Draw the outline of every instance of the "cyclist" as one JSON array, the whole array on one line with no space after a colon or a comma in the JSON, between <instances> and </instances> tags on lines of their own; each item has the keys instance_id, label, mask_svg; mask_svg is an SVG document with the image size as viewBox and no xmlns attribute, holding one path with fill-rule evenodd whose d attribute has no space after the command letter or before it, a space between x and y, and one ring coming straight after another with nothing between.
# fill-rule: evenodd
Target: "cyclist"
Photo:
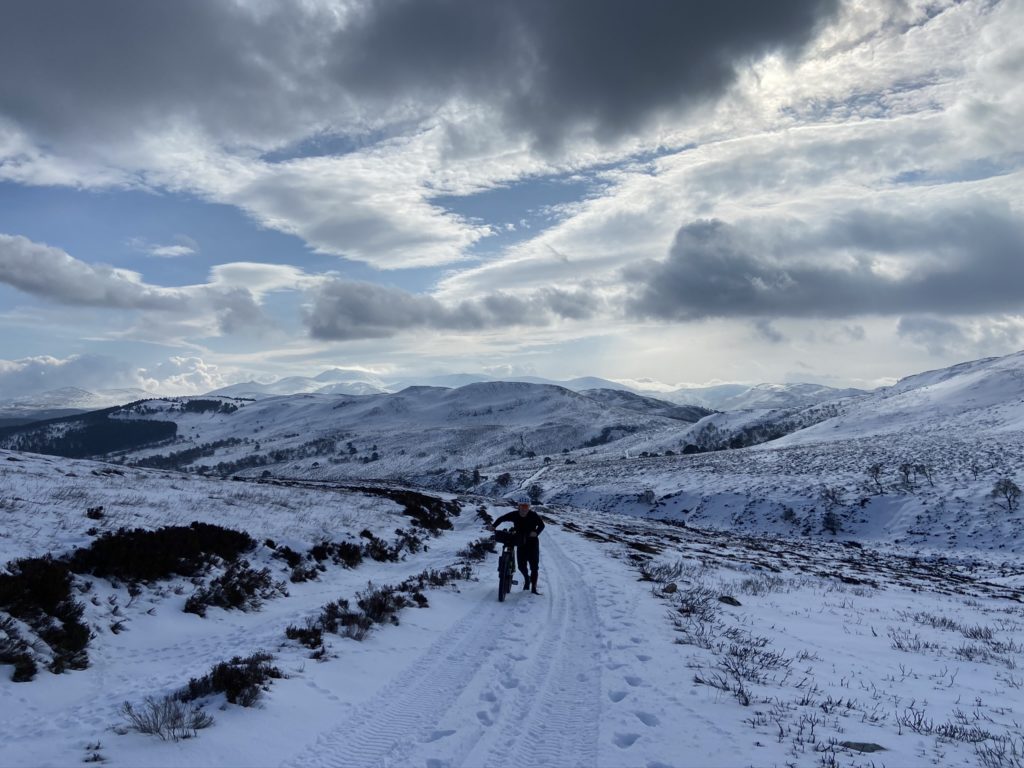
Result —
<instances>
[{"instance_id":1,"label":"cyclist","mask_svg":"<svg viewBox=\"0 0 1024 768\"><path fill-rule=\"evenodd\" d=\"M541 516L531 509L528 503L523 502L518 504L517 510L504 515L496 519L491 526L491 530L506 522L513 522L514 529L520 538L520 543L517 549L517 561L518 567L524 578L524 590L529 588L533 594L540 595L537 589L539 560L539 534L543 531L545 524Z\"/></svg>"}]
</instances>

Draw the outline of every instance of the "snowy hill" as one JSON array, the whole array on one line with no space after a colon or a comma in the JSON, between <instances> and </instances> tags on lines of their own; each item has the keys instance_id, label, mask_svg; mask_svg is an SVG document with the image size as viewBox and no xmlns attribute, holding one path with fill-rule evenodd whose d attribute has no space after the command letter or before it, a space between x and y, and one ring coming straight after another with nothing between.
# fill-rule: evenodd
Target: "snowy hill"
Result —
<instances>
[{"instance_id":1,"label":"snowy hill","mask_svg":"<svg viewBox=\"0 0 1024 768\"><path fill-rule=\"evenodd\" d=\"M586 389L581 392L590 398L609 405L646 414L660 416L690 423L696 422L711 414L708 410L697 406L687 405L679 405L655 398L636 394L626 389Z\"/></svg>"},{"instance_id":2,"label":"snowy hill","mask_svg":"<svg viewBox=\"0 0 1024 768\"><path fill-rule=\"evenodd\" d=\"M622 451L618 444L677 434L688 426L677 418L626 408L556 386L506 382L483 382L459 388L411 387L397 393L365 396L309 394L244 401L221 398L155 399L90 420L51 424L0 434L0 445L11 448L80 456L116 453L120 459L162 468L208 467L222 473L278 474L325 479L352 477L420 478L425 475L455 475L514 457L542 457L595 449ZM91 452L81 447L86 437L104 449ZM52 440L58 440L61 447L47 448ZM142 440L160 440L150 447ZM145 423L153 428L138 432Z\"/></svg>"},{"instance_id":3,"label":"snowy hill","mask_svg":"<svg viewBox=\"0 0 1024 768\"><path fill-rule=\"evenodd\" d=\"M325 394L349 394L353 395L376 394L386 391L378 384L359 380L338 380L323 374L315 378L299 377L287 377L271 383L264 383L253 381L244 382L226 386L209 392L204 396L215 397L231 397L247 399L257 399L278 396L319 392ZM330 374L334 372L324 372Z\"/></svg>"},{"instance_id":4,"label":"snowy hill","mask_svg":"<svg viewBox=\"0 0 1024 768\"><path fill-rule=\"evenodd\" d=\"M557 386L487 381L458 388L412 387L397 393L363 396L310 394L266 398L253 402L216 398L154 400L85 422L84 436L66 423L5 432L0 447L47 452L55 442L66 456L104 455L126 463L215 474L332 480L386 478L436 489L523 498L532 490L545 500L648 517L666 517L715 528L811 537L849 536L868 542L911 544L938 550L1021 551L1024 527L1019 509L1003 509L992 491L998 480L1024 485L1024 389L1020 354L911 377L888 389L803 408L730 411L704 416L692 424L669 404L618 391L574 392Z\"/></svg>"},{"instance_id":5,"label":"snowy hill","mask_svg":"<svg viewBox=\"0 0 1024 768\"><path fill-rule=\"evenodd\" d=\"M71 409L83 411L100 409L123 404L152 396L152 394L140 389L107 389L94 392L72 387L43 391L38 394L0 401L0 412L23 411L36 411L66 409Z\"/></svg>"},{"instance_id":6,"label":"snowy hill","mask_svg":"<svg viewBox=\"0 0 1024 768\"><path fill-rule=\"evenodd\" d=\"M401 391L410 387L429 387L458 388L472 384L492 382L507 382L539 384L562 387L576 392L596 388L633 391L630 387L609 380L596 377L581 377L564 381L530 376L501 378L488 375L467 373L430 376L418 376L384 379L359 370L335 368L322 372L314 377L291 376L268 383L252 381L237 383L208 392L205 396L222 396L257 399L274 396L311 393L359 395Z\"/></svg>"},{"instance_id":7,"label":"snowy hill","mask_svg":"<svg viewBox=\"0 0 1024 768\"><path fill-rule=\"evenodd\" d=\"M782 384L770 384L764 383L752 387L740 384L725 384L706 387L685 388L657 395L662 399L681 404L692 404L714 410L724 411L753 409L800 408L844 398L867 394L863 389L838 389L822 385L802 383Z\"/></svg>"},{"instance_id":8,"label":"snowy hill","mask_svg":"<svg viewBox=\"0 0 1024 768\"><path fill-rule=\"evenodd\" d=\"M907 377L896 384L847 403L843 415L789 436L779 444L793 445L842 437L864 437L912 430L928 433L953 429L962 434L984 435L1024 430L1024 351L1008 356L975 361Z\"/></svg>"},{"instance_id":9,"label":"snowy hill","mask_svg":"<svg viewBox=\"0 0 1024 768\"><path fill-rule=\"evenodd\" d=\"M0 427L11 426L38 421L63 417L123 404L153 396L142 389L106 389L93 392L73 387L43 391L35 395L4 400L0 400Z\"/></svg>"},{"instance_id":10,"label":"snowy hill","mask_svg":"<svg viewBox=\"0 0 1024 768\"><path fill-rule=\"evenodd\" d=\"M1021 560L923 557L844 544L714 532L576 508L543 508L541 596L514 591L503 604L495 600L495 552L487 552L485 521L509 509L489 499L416 493L396 486L237 482L1 451L3 528L0 557L10 561L0 579L0 729L5 765L69 765L87 761L136 766L367 766L678 765L790 765L801 766L880 764L918 765L922 754L948 765L1008 765L998 757L1020 749L1017 661L1023 643ZM162 557L155 545L180 547L189 558Z\"/></svg>"}]
</instances>

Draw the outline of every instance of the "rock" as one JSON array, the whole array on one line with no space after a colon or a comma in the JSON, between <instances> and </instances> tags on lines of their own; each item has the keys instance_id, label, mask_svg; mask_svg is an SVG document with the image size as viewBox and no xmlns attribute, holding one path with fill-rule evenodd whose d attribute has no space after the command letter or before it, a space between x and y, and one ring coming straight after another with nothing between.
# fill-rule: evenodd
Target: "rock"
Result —
<instances>
[{"instance_id":1,"label":"rock","mask_svg":"<svg viewBox=\"0 0 1024 768\"><path fill-rule=\"evenodd\" d=\"M662 590L663 594L673 594L678 591L678 587L676 583L672 582L665 585Z\"/></svg>"},{"instance_id":2,"label":"rock","mask_svg":"<svg viewBox=\"0 0 1024 768\"><path fill-rule=\"evenodd\" d=\"M886 751L886 748L878 744L865 742L844 741L839 742L839 746L864 753L869 753L879 751Z\"/></svg>"},{"instance_id":3,"label":"rock","mask_svg":"<svg viewBox=\"0 0 1024 768\"><path fill-rule=\"evenodd\" d=\"M719 596L718 600L723 603L729 605L738 607L742 605L737 599L731 596L723 595L724 596Z\"/></svg>"}]
</instances>

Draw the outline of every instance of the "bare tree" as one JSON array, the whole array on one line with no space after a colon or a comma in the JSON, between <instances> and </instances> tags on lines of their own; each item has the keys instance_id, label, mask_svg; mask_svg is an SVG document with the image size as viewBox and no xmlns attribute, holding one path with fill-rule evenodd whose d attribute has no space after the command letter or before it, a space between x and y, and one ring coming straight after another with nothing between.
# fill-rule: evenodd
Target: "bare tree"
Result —
<instances>
[{"instance_id":1,"label":"bare tree","mask_svg":"<svg viewBox=\"0 0 1024 768\"><path fill-rule=\"evenodd\" d=\"M823 485L820 496L828 508L843 506L842 489L837 486L833 486Z\"/></svg>"},{"instance_id":2,"label":"bare tree","mask_svg":"<svg viewBox=\"0 0 1024 768\"><path fill-rule=\"evenodd\" d=\"M527 492L530 503L535 505L541 502L543 495L543 487L536 483L529 486Z\"/></svg>"},{"instance_id":3,"label":"bare tree","mask_svg":"<svg viewBox=\"0 0 1024 768\"><path fill-rule=\"evenodd\" d=\"M883 466L879 463L874 463L868 467L867 474L875 485L879 495L883 494L883 488L881 482L881 477L883 473Z\"/></svg>"},{"instance_id":4,"label":"bare tree","mask_svg":"<svg viewBox=\"0 0 1024 768\"><path fill-rule=\"evenodd\" d=\"M992 490L989 495L996 500L996 503L1005 507L1008 512L1012 512L1018 508L1022 492L1019 486L1011 478L1002 478L997 480Z\"/></svg>"},{"instance_id":5,"label":"bare tree","mask_svg":"<svg viewBox=\"0 0 1024 768\"><path fill-rule=\"evenodd\" d=\"M908 463L901 463L898 468L900 474L903 487L907 490L911 492L915 490L914 481L916 478L916 469L914 464Z\"/></svg>"}]
</instances>

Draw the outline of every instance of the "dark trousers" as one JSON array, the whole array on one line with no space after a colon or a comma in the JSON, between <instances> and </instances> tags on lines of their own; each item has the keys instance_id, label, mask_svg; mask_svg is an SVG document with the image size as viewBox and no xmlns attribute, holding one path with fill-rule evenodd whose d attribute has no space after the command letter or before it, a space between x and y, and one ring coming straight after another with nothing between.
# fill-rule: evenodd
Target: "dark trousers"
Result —
<instances>
[{"instance_id":1,"label":"dark trousers","mask_svg":"<svg viewBox=\"0 0 1024 768\"><path fill-rule=\"evenodd\" d=\"M539 539L534 537L526 539L517 549L517 561L519 570L525 578L529 579L531 571L535 576L538 572L539 564Z\"/></svg>"}]
</instances>

